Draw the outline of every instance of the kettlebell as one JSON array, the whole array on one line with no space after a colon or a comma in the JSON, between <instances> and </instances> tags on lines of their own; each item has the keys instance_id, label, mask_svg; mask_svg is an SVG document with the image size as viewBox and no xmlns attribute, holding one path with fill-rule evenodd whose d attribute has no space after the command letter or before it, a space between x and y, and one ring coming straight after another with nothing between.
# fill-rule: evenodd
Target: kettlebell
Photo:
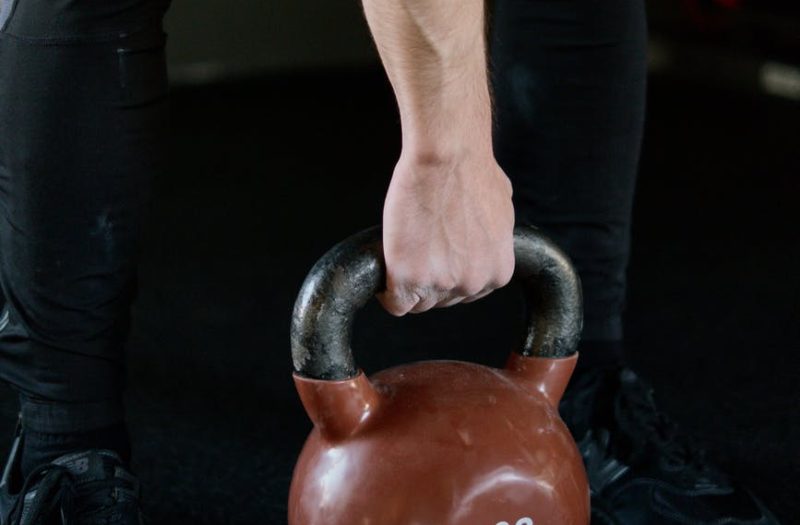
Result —
<instances>
[{"instance_id":1,"label":"kettlebell","mask_svg":"<svg viewBox=\"0 0 800 525\"><path fill-rule=\"evenodd\" d=\"M459 361L427 361L395 367L367 377L355 364L350 345L353 320L357 311L385 285L385 265L379 227L356 234L334 247L315 264L302 286L293 311L291 338L295 383L303 405L314 425L296 465L290 489L288 525L585 525L589 523L589 493L586 475L576 445L556 410L577 360L576 348L582 324L582 301L579 279L566 255L533 227L516 226L514 244L516 263L514 278L523 285L528 311L526 331L519 348L512 353L503 370Z\"/></svg>"}]
</instances>

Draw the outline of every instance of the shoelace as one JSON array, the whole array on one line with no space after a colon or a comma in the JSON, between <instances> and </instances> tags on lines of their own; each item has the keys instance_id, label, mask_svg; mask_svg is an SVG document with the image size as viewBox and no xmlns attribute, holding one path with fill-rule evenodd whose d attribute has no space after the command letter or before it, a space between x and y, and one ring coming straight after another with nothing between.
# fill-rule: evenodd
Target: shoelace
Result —
<instances>
[{"instance_id":1,"label":"shoelace","mask_svg":"<svg viewBox=\"0 0 800 525\"><path fill-rule=\"evenodd\" d=\"M707 471L708 467L705 452L687 436L680 433L676 424L660 411L656 405L652 389L638 380L623 384L617 401L618 409L618 417L629 420L628 424L644 431L646 439L636 447L641 453L641 447L647 443L654 445L660 452L670 469L675 470L691 469L697 472ZM624 410L619 409L620 404L624 406Z\"/></svg>"},{"instance_id":2,"label":"shoelace","mask_svg":"<svg viewBox=\"0 0 800 525\"><path fill-rule=\"evenodd\" d=\"M25 519L24 525L44 525L48 519L58 516L61 521L62 525L68 525L68 516L70 516L74 500L77 494L74 477L68 469L62 466L51 464L45 464L34 469L27 477L9 514L9 525L23 525L23 519ZM30 502L30 507L25 509L26 496L35 486L36 494Z\"/></svg>"}]
</instances>

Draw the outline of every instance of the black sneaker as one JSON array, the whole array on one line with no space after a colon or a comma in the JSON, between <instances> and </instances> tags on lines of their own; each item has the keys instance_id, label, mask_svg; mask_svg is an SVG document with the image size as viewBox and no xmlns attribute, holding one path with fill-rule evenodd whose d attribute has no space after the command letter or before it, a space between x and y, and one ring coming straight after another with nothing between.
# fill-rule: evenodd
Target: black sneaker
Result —
<instances>
[{"instance_id":1,"label":"black sneaker","mask_svg":"<svg viewBox=\"0 0 800 525\"><path fill-rule=\"evenodd\" d=\"M4 330L9 323L10 319L10 315L9 311L5 307L5 302L0 295L0 331Z\"/></svg>"},{"instance_id":2,"label":"black sneaker","mask_svg":"<svg viewBox=\"0 0 800 525\"><path fill-rule=\"evenodd\" d=\"M592 525L778 525L778 521L758 499L707 462L702 451L678 433L676 427L656 407L651 388L629 368L586 371L570 385L560 407L563 418L572 431L585 462L592 495Z\"/></svg>"},{"instance_id":3,"label":"black sneaker","mask_svg":"<svg viewBox=\"0 0 800 525\"><path fill-rule=\"evenodd\" d=\"M89 450L68 454L37 468L22 482L19 478L19 463L23 432L19 429L0 483L0 525L139 525L143 523L139 509L139 482L126 468L116 453L106 450Z\"/></svg>"}]
</instances>

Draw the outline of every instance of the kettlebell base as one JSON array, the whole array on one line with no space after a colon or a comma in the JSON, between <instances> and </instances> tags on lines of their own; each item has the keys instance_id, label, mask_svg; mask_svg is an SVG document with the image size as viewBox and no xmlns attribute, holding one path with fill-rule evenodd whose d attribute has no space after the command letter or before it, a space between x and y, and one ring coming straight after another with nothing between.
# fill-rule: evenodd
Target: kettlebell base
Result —
<instances>
[{"instance_id":1,"label":"kettlebell base","mask_svg":"<svg viewBox=\"0 0 800 525\"><path fill-rule=\"evenodd\" d=\"M344 438L332 438L315 426L297 463L290 494L289 525L348 525L364 523L387 525L512 525L533 523L537 525L587 525L589 520L589 493L581 458L568 430L559 418L553 401L564 389L554 382L546 388L537 378L550 377L566 379L574 366L575 357L558 359L520 357L521 363L509 370L498 370L475 364L447 361L431 361L398 367L378 373L368 381L379 399L370 413L360 420L357 429ZM339 391L362 392L366 378L333 382Z\"/></svg>"}]
</instances>

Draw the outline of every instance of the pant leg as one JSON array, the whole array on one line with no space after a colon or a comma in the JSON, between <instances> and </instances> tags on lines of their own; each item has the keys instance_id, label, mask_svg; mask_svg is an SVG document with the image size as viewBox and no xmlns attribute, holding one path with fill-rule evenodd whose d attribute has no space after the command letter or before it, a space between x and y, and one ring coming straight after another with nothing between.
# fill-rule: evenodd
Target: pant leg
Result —
<instances>
[{"instance_id":1,"label":"pant leg","mask_svg":"<svg viewBox=\"0 0 800 525\"><path fill-rule=\"evenodd\" d=\"M119 403L123 382L123 346L127 333L130 304L135 290L136 254L152 176L162 167L166 118L166 77L161 20L167 5L164 0L60 0L3 0L6 20L0 32L0 282L5 299L6 326L0 331L0 378L11 383L30 401L28 422L67 431L103 425L120 416Z\"/></svg>"},{"instance_id":2,"label":"pant leg","mask_svg":"<svg viewBox=\"0 0 800 525\"><path fill-rule=\"evenodd\" d=\"M518 220L542 227L572 258L583 281L585 308L585 340L619 340L622 336L621 315L624 303L632 205L643 124L646 68L646 26L643 0L496 0L491 49L496 116L495 151L500 164L513 181Z\"/></svg>"}]
</instances>

